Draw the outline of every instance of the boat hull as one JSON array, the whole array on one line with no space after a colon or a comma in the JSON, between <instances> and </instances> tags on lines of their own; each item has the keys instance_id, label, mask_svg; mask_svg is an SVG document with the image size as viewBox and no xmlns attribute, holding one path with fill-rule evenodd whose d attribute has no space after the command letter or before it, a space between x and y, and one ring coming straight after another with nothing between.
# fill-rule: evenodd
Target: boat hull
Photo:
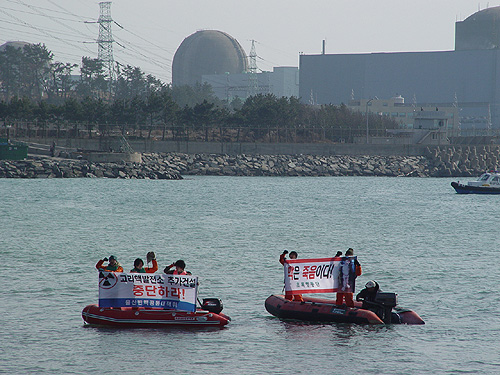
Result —
<instances>
[{"instance_id":1,"label":"boat hull","mask_svg":"<svg viewBox=\"0 0 500 375\"><path fill-rule=\"evenodd\" d=\"M102 308L94 304L85 307L82 312L82 318L87 324L99 326L130 327L147 328L178 327L223 327L229 323L230 318L224 314L220 313L218 314L202 310L198 310L194 312L158 309L125 307L121 308Z\"/></svg>"},{"instance_id":2,"label":"boat hull","mask_svg":"<svg viewBox=\"0 0 500 375\"><path fill-rule=\"evenodd\" d=\"M336 305L334 300L306 297L303 296L304 302L290 301L285 299L283 295L272 295L265 300L265 308L271 314L281 319L290 319L306 321L347 323L364 324L385 324L373 311L360 308L361 304L357 302L355 308L349 308L344 305L340 306ZM410 310L399 308L394 308L392 312L392 322L404 324L424 324L424 321L414 312Z\"/></svg>"},{"instance_id":3,"label":"boat hull","mask_svg":"<svg viewBox=\"0 0 500 375\"><path fill-rule=\"evenodd\" d=\"M500 188L498 187L484 186L475 186L467 185L456 182L452 182L451 185L455 190L458 194L500 194Z\"/></svg>"}]
</instances>

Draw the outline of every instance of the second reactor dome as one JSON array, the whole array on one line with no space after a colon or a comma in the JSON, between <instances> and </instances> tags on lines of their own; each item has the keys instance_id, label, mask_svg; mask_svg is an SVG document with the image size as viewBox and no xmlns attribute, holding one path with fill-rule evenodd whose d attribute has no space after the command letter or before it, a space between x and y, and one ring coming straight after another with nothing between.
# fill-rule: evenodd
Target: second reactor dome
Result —
<instances>
[{"instance_id":1,"label":"second reactor dome","mask_svg":"<svg viewBox=\"0 0 500 375\"><path fill-rule=\"evenodd\" d=\"M489 8L474 13L463 21L456 22L455 43L455 50L471 50L494 49L500 48L500 6Z\"/></svg>"}]
</instances>

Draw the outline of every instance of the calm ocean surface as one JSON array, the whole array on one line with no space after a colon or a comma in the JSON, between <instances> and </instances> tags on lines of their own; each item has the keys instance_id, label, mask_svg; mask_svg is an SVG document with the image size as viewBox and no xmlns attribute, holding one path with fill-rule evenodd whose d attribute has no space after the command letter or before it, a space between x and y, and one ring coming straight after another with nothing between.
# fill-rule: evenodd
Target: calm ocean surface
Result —
<instances>
[{"instance_id":1,"label":"calm ocean surface","mask_svg":"<svg viewBox=\"0 0 500 375\"><path fill-rule=\"evenodd\" d=\"M82 179L17 180L0 178L0 231L2 292L0 296L0 373L75 374L102 373L249 374L335 373L388 374L500 374L500 235L500 196L456 195L450 185L451 179L340 177L328 178L193 177L180 181ZM104 329L84 327L80 312L85 305L97 302L97 272L94 267L99 259L114 253L127 271L132 268L135 257L145 258L147 251L155 251L161 268L180 258L186 260L187 268L200 278L200 297L220 297L233 323L221 330ZM364 270L358 281L358 289L369 279L377 280L384 291L398 292L400 305L415 310L427 323L423 326L391 326L377 327L340 324L310 324L283 322L266 313L264 299L282 290L282 268L277 259L283 249L296 250L301 258L333 256L337 250L343 251L352 246Z\"/></svg>"}]
</instances>

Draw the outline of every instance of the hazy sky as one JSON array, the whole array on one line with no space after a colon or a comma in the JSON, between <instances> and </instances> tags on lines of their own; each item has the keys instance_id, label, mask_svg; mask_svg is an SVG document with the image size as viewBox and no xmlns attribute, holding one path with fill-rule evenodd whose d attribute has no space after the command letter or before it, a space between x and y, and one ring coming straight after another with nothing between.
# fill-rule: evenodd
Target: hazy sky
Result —
<instances>
[{"instance_id":1,"label":"hazy sky","mask_svg":"<svg viewBox=\"0 0 500 375\"><path fill-rule=\"evenodd\" d=\"M252 40L256 41L259 69L270 70L275 66L298 66L299 53L311 54L320 53L325 38L327 53L353 53L454 50L455 22L487 7L500 6L500 0L488 1L462 0L263 0L243 1L239 0L113 0L111 7L112 18L124 28L113 24L113 37L124 47L114 44L114 56L116 61L135 66L167 82L171 82L171 63L176 50L185 37L201 29L214 29L223 31L236 38L249 55ZM17 40L44 44L54 53L56 61L80 63L82 56L97 57L97 45L98 25L87 21L97 21L99 14L99 1L85 0L0 0L0 43Z\"/></svg>"}]
</instances>

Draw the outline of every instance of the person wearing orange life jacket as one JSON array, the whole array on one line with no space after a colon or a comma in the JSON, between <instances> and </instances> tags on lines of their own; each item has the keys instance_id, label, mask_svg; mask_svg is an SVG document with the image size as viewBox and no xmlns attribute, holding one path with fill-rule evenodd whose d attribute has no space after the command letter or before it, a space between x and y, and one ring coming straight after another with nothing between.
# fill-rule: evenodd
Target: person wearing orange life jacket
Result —
<instances>
[{"instance_id":1,"label":"person wearing orange life jacket","mask_svg":"<svg viewBox=\"0 0 500 375\"><path fill-rule=\"evenodd\" d=\"M138 258L134 261L134 268L129 272L132 273L155 273L158 269L158 265L155 256L154 252L150 252L147 254L147 258L148 262L152 260L152 267L148 267L144 268L144 263L142 259Z\"/></svg>"},{"instance_id":2,"label":"person wearing orange life jacket","mask_svg":"<svg viewBox=\"0 0 500 375\"><path fill-rule=\"evenodd\" d=\"M122 267L117 260L117 258L113 255L111 255L108 260L108 258L104 258L98 261L99 262L95 265L98 270L110 272L123 272L123 268ZM109 265L103 266L104 261L105 263L107 260Z\"/></svg>"},{"instance_id":3,"label":"person wearing orange life jacket","mask_svg":"<svg viewBox=\"0 0 500 375\"><path fill-rule=\"evenodd\" d=\"M303 299L302 295L298 294L294 295L289 291L285 291L285 299L290 300L301 302L303 302ZM288 250L284 250L280 257L279 261L283 266L285 263L287 253L288 255ZM297 259L298 255L296 251L291 251L289 254L289 258L292 259Z\"/></svg>"},{"instance_id":4,"label":"person wearing orange life jacket","mask_svg":"<svg viewBox=\"0 0 500 375\"><path fill-rule=\"evenodd\" d=\"M352 291L351 293L347 293L337 292L336 300L336 304L338 305L342 305L345 298L345 304L349 307L354 307L353 295ZM360 263L359 263L356 258L355 263L355 278L361 275L362 273L362 269ZM345 255L348 256L353 256L353 250L354 249L350 248L346 251Z\"/></svg>"},{"instance_id":5,"label":"person wearing orange life jacket","mask_svg":"<svg viewBox=\"0 0 500 375\"><path fill-rule=\"evenodd\" d=\"M191 272L187 271L185 271L186 263L182 260L177 260L176 262L171 264L171 265L165 267L164 272L165 274L184 275L191 275ZM176 270L171 270L174 266Z\"/></svg>"}]
</instances>

